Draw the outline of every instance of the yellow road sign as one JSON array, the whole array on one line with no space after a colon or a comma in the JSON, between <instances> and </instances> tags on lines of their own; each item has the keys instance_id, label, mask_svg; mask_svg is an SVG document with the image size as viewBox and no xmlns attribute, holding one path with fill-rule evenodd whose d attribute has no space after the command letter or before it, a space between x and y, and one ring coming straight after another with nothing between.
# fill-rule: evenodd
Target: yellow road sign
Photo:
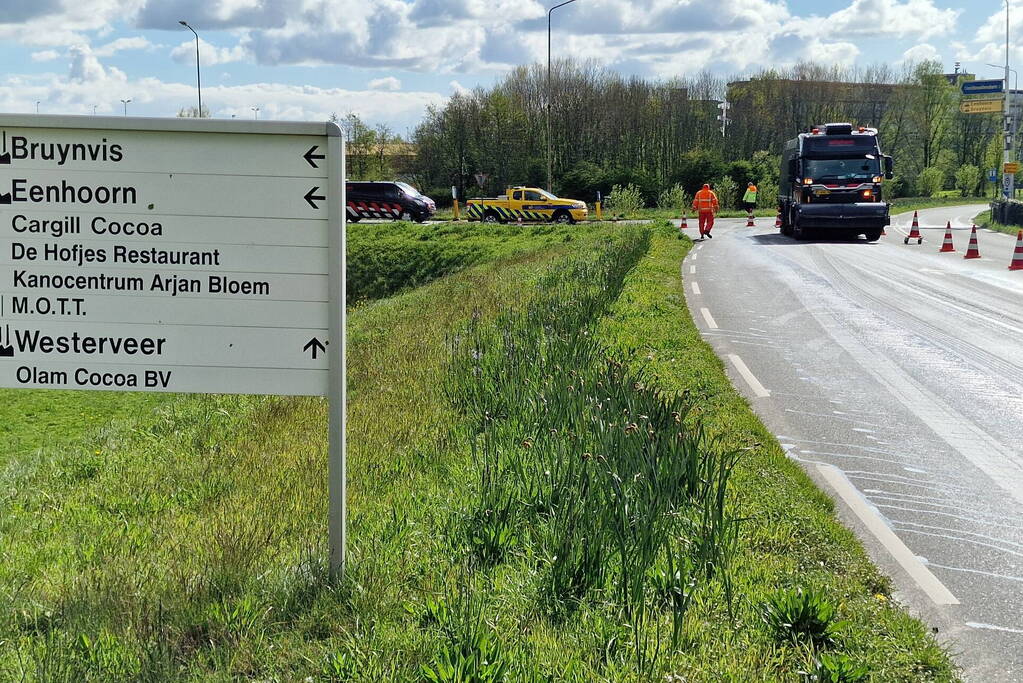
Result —
<instances>
[{"instance_id":1,"label":"yellow road sign","mask_svg":"<svg viewBox=\"0 0 1023 683\"><path fill-rule=\"evenodd\" d=\"M1004 173L1009 174L1014 174L1019 173L1020 169L1020 163L1016 162L1009 162L1004 164L1003 169Z\"/></svg>"},{"instance_id":2,"label":"yellow road sign","mask_svg":"<svg viewBox=\"0 0 1023 683\"><path fill-rule=\"evenodd\" d=\"M981 100L964 100L960 101L960 112L968 114L997 113L1003 111L1004 104L1002 98L997 99Z\"/></svg>"}]
</instances>

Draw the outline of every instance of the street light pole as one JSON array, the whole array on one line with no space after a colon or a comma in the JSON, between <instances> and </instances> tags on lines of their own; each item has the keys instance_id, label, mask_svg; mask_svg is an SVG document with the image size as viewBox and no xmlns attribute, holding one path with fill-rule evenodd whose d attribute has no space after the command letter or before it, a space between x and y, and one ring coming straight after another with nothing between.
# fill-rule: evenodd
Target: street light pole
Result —
<instances>
[{"instance_id":1,"label":"street light pole","mask_svg":"<svg viewBox=\"0 0 1023 683\"><path fill-rule=\"evenodd\" d=\"M197 33L186 21L182 20L178 23L193 32L196 42L196 66L197 80L198 102L198 112L197 117L202 118L203 114L201 92L200 61L200 51L199 38Z\"/></svg>"},{"instance_id":2,"label":"street light pole","mask_svg":"<svg viewBox=\"0 0 1023 683\"><path fill-rule=\"evenodd\" d=\"M127 104L131 102L133 100L130 98L126 99L122 99L120 100L124 106L124 116L128 115L127 114Z\"/></svg>"},{"instance_id":3,"label":"street light pole","mask_svg":"<svg viewBox=\"0 0 1023 683\"><path fill-rule=\"evenodd\" d=\"M547 191L552 192L552 175L553 171L552 152L551 95L551 69L552 65L551 56L551 19L553 11L564 6L576 1L577 0L566 0L566 1L552 7L548 11L547 71L546 86L546 113L547 145Z\"/></svg>"},{"instance_id":4,"label":"street light pole","mask_svg":"<svg viewBox=\"0 0 1023 683\"><path fill-rule=\"evenodd\" d=\"M254 117L257 121L258 120L258 116L260 109L260 107L250 107L250 108L254 113Z\"/></svg>"},{"instance_id":5,"label":"street light pole","mask_svg":"<svg viewBox=\"0 0 1023 683\"><path fill-rule=\"evenodd\" d=\"M1010 31L1009 0L1006 0L1006 31L1004 85L1005 94L1004 99L1004 125L1003 176L1003 194L1006 199L1013 199L1015 195L1015 189L1014 174L1006 172L1004 164L1012 162L1012 153L1014 141L1014 128L1012 124L1010 103L1009 76L1010 68L1009 64L1010 48Z\"/></svg>"}]
</instances>

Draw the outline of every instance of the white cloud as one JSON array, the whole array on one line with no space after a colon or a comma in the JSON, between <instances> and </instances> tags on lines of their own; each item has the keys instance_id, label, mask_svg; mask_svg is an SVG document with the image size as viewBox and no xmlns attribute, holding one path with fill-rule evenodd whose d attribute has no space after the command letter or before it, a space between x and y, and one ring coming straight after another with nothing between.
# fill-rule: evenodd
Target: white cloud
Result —
<instances>
[{"instance_id":1,"label":"white cloud","mask_svg":"<svg viewBox=\"0 0 1023 683\"><path fill-rule=\"evenodd\" d=\"M248 51L241 45L223 48L215 46L200 38L199 43L200 52L199 56L203 66L208 66L243 61L251 57ZM170 53L172 58L179 63L196 65L196 45L194 40L189 40L175 47Z\"/></svg>"},{"instance_id":2,"label":"white cloud","mask_svg":"<svg viewBox=\"0 0 1023 683\"><path fill-rule=\"evenodd\" d=\"M60 53L54 50L44 50L42 51L32 52L30 56L33 62L40 62L51 61L57 59L60 55Z\"/></svg>"},{"instance_id":3,"label":"white cloud","mask_svg":"<svg viewBox=\"0 0 1023 683\"><path fill-rule=\"evenodd\" d=\"M941 61L941 55L935 47L928 43L920 43L904 51L902 61L905 63L919 63L923 61L930 60Z\"/></svg>"},{"instance_id":4,"label":"white cloud","mask_svg":"<svg viewBox=\"0 0 1023 683\"><path fill-rule=\"evenodd\" d=\"M369 81L368 86L369 90L386 91L397 91L401 90L402 84L400 80L394 77L385 77Z\"/></svg>"},{"instance_id":5,"label":"white cloud","mask_svg":"<svg viewBox=\"0 0 1023 683\"><path fill-rule=\"evenodd\" d=\"M921 39L949 34L954 30L961 10L937 8L932 0L853 0L848 6L824 17L814 15L806 18L794 18L788 24L787 28L809 37L828 38L871 37L908 37Z\"/></svg>"},{"instance_id":6,"label":"white cloud","mask_svg":"<svg viewBox=\"0 0 1023 683\"><path fill-rule=\"evenodd\" d=\"M113 55L120 51L129 50L150 49L156 47L147 39L140 36L135 37L121 38L94 49L94 54L98 57L108 57Z\"/></svg>"},{"instance_id":7,"label":"white cloud","mask_svg":"<svg viewBox=\"0 0 1023 683\"><path fill-rule=\"evenodd\" d=\"M119 114L122 110L120 99L132 99L128 114L147 116L174 116L180 108L194 105L195 89L192 84L169 82L149 77L133 79L117 68L103 64L88 46L73 46L70 50L71 62L67 75L9 76L0 81L0 111L34 111L36 101L41 101L46 112L60 114L92 114L94 104L100 114ZM267 82L238 85L207 86L203 88L203 102L216 117L228 118L233 114L241 118L252 117L251 107L258 106L260 119L326 120L332 114L356 113L368 121L382 122L402 132L418 123L428 106L441 106L448 98L440 93L417 91L352 90Z\"/></svg>"},{"instance_id":8,"label":"white cloud","mask_svg":"<svg viewBox=\"0 0 1023 683\"><path fill-rule=\"evenodd\" d=\"M449 84L453 94L460 95L464 95L469 93L470 89L464 86L456 80L452 80Z\"/></svg>"}]
</instances>

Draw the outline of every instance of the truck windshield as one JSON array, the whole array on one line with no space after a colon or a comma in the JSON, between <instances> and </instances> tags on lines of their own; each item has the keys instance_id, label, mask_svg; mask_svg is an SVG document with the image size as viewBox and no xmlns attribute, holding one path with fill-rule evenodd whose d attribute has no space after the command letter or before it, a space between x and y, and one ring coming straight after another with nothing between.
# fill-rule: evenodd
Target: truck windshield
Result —
<instances>
[{"instance_id":1,"label":"truck windshield","mask_svg":"<svg viewBox=\"0 0 1023 683\"><path fill-rule=\"evenodd\" d=\"M816 180L841 180L868 179L880 175L879 159L859 158L825 160L809 159L804 161L804 176Z\"/></svg>"}]
</instances>

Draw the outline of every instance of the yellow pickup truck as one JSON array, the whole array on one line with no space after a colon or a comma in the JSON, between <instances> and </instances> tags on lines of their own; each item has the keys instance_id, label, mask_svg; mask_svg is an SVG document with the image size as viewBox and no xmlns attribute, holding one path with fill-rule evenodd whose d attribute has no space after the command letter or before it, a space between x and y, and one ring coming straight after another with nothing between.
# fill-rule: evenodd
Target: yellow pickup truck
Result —
<instances>
[{"instance_id":1,"label":"yellow pickup truck","mask_svg":"<svg viewBox=\"0 0 1023 683\"><path fill-rule=\"evenodd\" d=\"M587 219L588 211L585 202L559 198L541 189L529 187L514 187L506 190L506 194L493 198L483 198L469 199L466 204L466 212L468 220L481 220L485 222L514 222L519 220L537 222L572 223Z\"/></svg>"}]
</instances>

